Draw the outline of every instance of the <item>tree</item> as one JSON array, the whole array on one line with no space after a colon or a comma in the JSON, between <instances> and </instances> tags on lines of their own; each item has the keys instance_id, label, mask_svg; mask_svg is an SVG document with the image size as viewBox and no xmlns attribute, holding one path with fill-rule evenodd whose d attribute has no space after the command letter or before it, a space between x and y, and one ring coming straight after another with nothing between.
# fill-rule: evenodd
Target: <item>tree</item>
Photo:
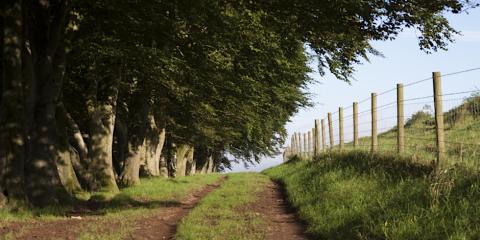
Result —
<instances>
[{"instance_id":1,"label":"tree","mask_svg":"<svg viewBox=\"0 0 480 240\"><path fill-rule=\"evenodd\" d=\"M118 185L129 186L138 183L140 175L157 175L168 168L173 176L175 165L179 176L196 169L201 173L225 169L232 160L250 163L258 162L261 156L276 154L286 135L284 125L298 109L310 105L305 87L310 80L304 48L309 47L315 51L321 73L329 70L341 80L349 81L355 65L370 53L380 54L370 46L370 41L394 39L403 28L417 28L420 32L420 48L428 52L443 49L456 32L442 15L446 12L458 13L476 5L468 0L361 1L357 0L325 1L302 0L292 1L202 1L92 0L71 2L64 0L31 0L15 1L7 0L1 3L0 110L0 197L12 203L25 201L40 206L58 202L68 193L84 190L117 192Z\"/></svg>"}]
</instances>

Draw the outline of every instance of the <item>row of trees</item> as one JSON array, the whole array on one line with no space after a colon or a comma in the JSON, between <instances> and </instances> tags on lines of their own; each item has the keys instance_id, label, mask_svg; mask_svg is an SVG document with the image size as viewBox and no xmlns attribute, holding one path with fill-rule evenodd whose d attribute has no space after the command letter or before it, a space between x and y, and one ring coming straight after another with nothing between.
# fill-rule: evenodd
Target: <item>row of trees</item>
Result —
<instances>
[{"instance_id":1,"label":"row of trees","mask_svg":"<svg viewBox=\"0 0 480 240\"><path fill-rule=\"evenodd\" d=\"M262 156L275 154L285 138L284 124L298 109L310 105L305 88L310 81L308 64L309 58L303 50L308 47L314 51L322 74L327 69L342 80L348 81L356 64L369 53L378 54L370 45L370 41L393 39L404 27L415 27L421 32L420 47L426 51L445 47L455 31L441 14L448 12L458 13L474 4L469 1L453 0L394 0L361 1L357 0L323 1L305 0L289 1L273 0L269 1L217 0L192 1L136 0L2 0L0 7L0 72L0 199L12 206L25 203L40 206L57 203L77 191L118 191L118 186L130 186L138 183L140 176L176 176L217 171L230 166L229 156L247 163L258 162Z\"/></svg>"}]
</instances>

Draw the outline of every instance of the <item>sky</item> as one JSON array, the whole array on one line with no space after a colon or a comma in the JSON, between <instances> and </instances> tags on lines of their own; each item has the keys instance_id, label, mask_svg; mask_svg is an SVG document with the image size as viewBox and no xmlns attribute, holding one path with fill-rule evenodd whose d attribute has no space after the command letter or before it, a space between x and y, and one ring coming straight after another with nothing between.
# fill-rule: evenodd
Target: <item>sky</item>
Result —
<instances>
[{"instance_id":1,"label":"sky","mask_svg":"<svg viewBox=\"0 0 480 240\"><path fill-rule=\"evenodd\" d=\"M356 66L355 79L350 84L340 81L330 74L322 76L315 72L310 75L315 81L308 86L307 92L311 94L314 107L302 109L290 119L286 126L289 135L286 142L285 146L289 145L292 132L306 132L313 127L314 119L326 118L328 112L332 112L334 121L339 118L335 114L340 106L344 107L346 141L350 140L351 126L347 118L351 113L351 106L354 101L359 101L369 98L372 92L385 93L378 97L378 106L387 105L396 99L395 91L389 91L394 89L397 83L402 83L406 84L425 79L426 81L405 88L405 99L409 99L433 95L432 81L426 79L431 79L432 72L439 71L444 75L470 69L480 68L480 9L476 8L460 15L446 15L452 26L457 30L461 31L461 35L457 35L454 43L449 44L448 51L441 51L428 54L419 49L418 44L417 33L412 30L407 30L400 34L396 40L384 42L372 42L373 47L381 52L385 57L370 56L370 62L365 62L360 65ZM457 94L445 97L444 109L448 110L461 102L461 98L468 96L470 91L480 90L480 71L476 70L455 75L442 77L443 94L451 93L468 92L464 94ZM234 165L232 171L259 171L282 163L282 155L274 157L265 157L259 164L245 168L242 163ZM379 111L379 131L392 127L395 123L395 106L393 105ZM421 110L426 105L430 105L431 98L425 98L425 100L415 100L417 104L407 105L405 111L407 117L416 111ZM369 131L368 123L364 126L360 125L360 135L366 135ZM359 104L359 112L369 108L369 101ZM360 124L367 121L368 114L359 117ZM317 69L313 61L311 65L313 70Z\"/></svg>"}]
</instances>

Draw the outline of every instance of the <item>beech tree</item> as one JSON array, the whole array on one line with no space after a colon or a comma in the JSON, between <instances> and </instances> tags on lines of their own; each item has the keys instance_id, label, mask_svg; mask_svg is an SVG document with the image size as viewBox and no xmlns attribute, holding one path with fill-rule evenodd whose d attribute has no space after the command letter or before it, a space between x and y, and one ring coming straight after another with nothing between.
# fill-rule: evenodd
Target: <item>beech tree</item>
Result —
<instances>
[{"instance_id":1,"label":"beech tree","mask_svg":"<svg viewBox=\"0 0 480 240\"><path fill-rule=\"evenodd\" d=\"M419 48L428 52L446 48L455 32L443 15L448 12L458 13L477 5L467 0L418 0L372 1L344 0L332 2L307 0L285 1L199 1L95 0L77 1L55 0L5 0L0 3L0 200L13 207L28 204L39 206L58 203L79 191L118 191L118 186L130 186L138 183L141 176L180 176L224 170L233 161L258 162L262 156L276 154L286 135L284 125L298 109L310 105L306 88L310 80L306 47L313 49L318 59L320 72L330 71L341 80L349 81L354 70L353 66L372 54L379 54L369 43L375 40L393 40L404 28L415 28L420 32Z\"/></svg>"}]
</instances>

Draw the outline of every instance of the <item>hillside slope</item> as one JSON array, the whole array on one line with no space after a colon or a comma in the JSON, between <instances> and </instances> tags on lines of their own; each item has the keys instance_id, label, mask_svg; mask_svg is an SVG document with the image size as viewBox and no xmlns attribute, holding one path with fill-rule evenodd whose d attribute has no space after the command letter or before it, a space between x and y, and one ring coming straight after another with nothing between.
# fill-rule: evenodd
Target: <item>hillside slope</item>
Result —
<instances>
[{"instance_id":1,"label":"hillside slope","mask_svg":"<svg viewBox=\"0 0 480 240\"><path fill-rule=\"evenodd\" d=\"M472 167L478 167L478 159L480 156L480 96L473 96L464 100L462 104L449 110L444 114L445 130L446 161L440 164L443 166L447 166L460 163ZM431 163L436 157L436 140L435 119L431 114L420 111L408 118L405 127L405 156L410 157L413 161L425 163ZM378 135L378 151L382 153L396 153L397 135L397 128L395 127ZM371 137L364 137L359 139L360 150L370 150ZM353 143L346 143L347 149L353 149Z\"/></svg>"},{"instance_id":2,"label":"hillside slope","mask_svg":"<svg viewBox=\"0 0 480 240\"><path fill-rule=\"evenodd\" d=\"M320 239L436 239L479 239L480 189L480 175L469 168L459 167L433 175L433 169L428 166L393 158L388 155L373 155L363 152L351 152L349 153L333 153L311 161L292 161L274 168L269 169L264 172L273 179L285 184L289 201L298 211L301 218L308 223L308 232Z\"/></svg>"},{"instance_id":3,"label":"hillside slope","mask_svg":"<svg viewBox=\"0 0 480 240\"><path fill-rule=\"evenodd\" d=\"M478 172L480 148L480 97L476 95L463 100L462 104L451 109L444 114L445 130L446 160L440 163L440 170L435 171L432 164L437 156L435 120L432 115L422 111L413 114L405 123L405 153L401 156L397 156L397 131L396 127L378 135L378 150L376 154L370 154L371 137L359 138L360 148L353 149L353 143L346 143L344 152L337 151L337 147L310 161L295 158L285 164L264 171L270 178L285 184L290 203L298 210L300 217L309 224L308 231L320 239L479 239L480 189L480 176Z\"/></svg>"}]
</instances>

